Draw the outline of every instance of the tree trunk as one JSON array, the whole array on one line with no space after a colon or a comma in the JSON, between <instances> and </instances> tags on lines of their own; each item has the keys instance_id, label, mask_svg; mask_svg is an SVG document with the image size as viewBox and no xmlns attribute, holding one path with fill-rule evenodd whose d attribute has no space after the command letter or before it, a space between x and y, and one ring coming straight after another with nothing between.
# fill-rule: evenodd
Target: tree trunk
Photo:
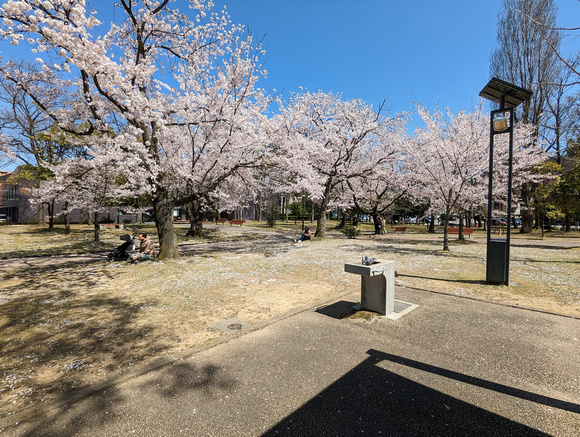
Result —
<instances>
[{"instance_id":1,"label":"tree trunk","mask_svg":"<svg viewBox=\"0 0 580 437\"><path fill-rule=\"evenodd\" d=\"M527 209L523 209L521 212L521 220L522 224L520 229L520 233L531 233L533 229L534 219L533 213L531 210Z\"/></svg>"},{"instance_id":2,"label":"tree trunk","mask_svg":"<svg viewBox=\"0 0 580 437\"><path fill-rule=\"evenodd\" d=\"M159 259L179 259L180 257L177 245L177 239L173 223L173 204L168 198L168 194L164 191L159 191L153 199L153 209L159 241Z\"/></svg>"},{"instance_id":3,"label":"tree trunk","mask_svg":"<svg viewBox=\"0 0 580 437\"><path fill-rule=\"evenodd\" d=\"M94 219L93 223L94 229L94 242L99 242L100 240L100 236L99 229L100 231L100 226L98 222L98 212L95 212L94 215Z\"/></svg>"},{"instance_id":4,"label":"tree trunk","mask_svg":"<svg viewBox=\"0 0 580 437\"><path fill-rule=\"evenodd\" d=\"M54 215L55 201L53 200L47 204L48 213L49 219L48 227L49 229L53 229L54 227Z\"/></svg>"},{"instance_id":5,"label":"tree trunk","mask_svg":"<svg viewBox=\"0 0 580 437\"><path fill-rule=\"evenodd\" d=\"M326 201L322 204L321 205L319 215L317 221L317 228L314 236L316 237L320 237L324 238L325 236L326 220L326 208L328 204L328 201Z\"/></svg>"},{"instance_id":6,"label":"tree trunk","mask_svg":"<svg viewBox=\"0 0 580 437\"><path fill-rule=\"evenodd\" d=\"M185 236L197 238L202 237L203 222L204 216L204 211L199 201L193 200L188 207L188 211L190 218L190 228Z\"/></svg>"},{"instance_id":7,"label":"tree trunk","mask_svg":"<svg viewBox=\"0 0 580 437\"><path fill-rule=\"evenodd\" d=\"M319 214L317 222L317 226L316 231L314 237L325 237L326 221L326 212L330 199L331 190L332 184L332 179L329 179L326 184L324 195L320 207ZM314 211L314 204L313 209Z\"/></svg>"},{"instance_id":8,"label":"tree trunk","mask_svg":"<svg viewBox=\"0 0 580 437\"><path fill-rule=\"evenodd\" d=\"M448 209L445 213L444 222L444 244L443 251L449 251L449 237L448 233L449 225L450 212Z\"/></svg>"},{"instance_id":9,"label":"tree trunk","mask_svg":"<svg viewBox=\"0 0 580 437\"><path fill-rule=\"evenodd\" d=\"M341 210L340 209L341 215L340 220L338 225L337 228L340 229L344 229L344 228L346 225L347 219L347 215L345 211Z\"/></svg>"},{"instance_id":10,"label":"tree trunk","mask_svg":"<svg viewBox=\"0 0 580 437\"><path fill-rule=\"evenodd\" d=\"M64 234L67 235L71 233L70 218L68 212L64 212Z\"/></svg>"},{"instance_id":11,"label":"tree trunk","mask_svg":"<svg viewBox=\"0 0 580 437\"><path fill-rule=\"evenodd\" d=\"M465 241L465 238L463 232L464 227L463 216L463 212L460 212L459 215L459 227L458 240L462 240Z\"/></svg>"},{"instance_id":12,"label":"tree trunk","mask_svg":"<svg viewBox=\"0 0 580 437\"><path fill-rule=\"evenodd\" d=\"M70 222L70 217L68 213L68 202L65 202L63 206L64 229L64 234L67 235L71 233Z\"/></svg>"},{"instance_id":13,"label":"tree trunk","mask_svg":"<svg viewBox=\"0 0 580 437\"><path fill-rule=\"evenodd\" d=\"M571 217L570 213L566 213L565 216L565 232L570 232L571 230Z\"/></svg>"},{"instance_id":14,"label":"tree trunk","mask_svg":"<svg viewBox=\"0 0 580 437\"><path fill-rule=\"evenodd\" d=\"M533 222L534 220L533 211L531 207L531 203L530 190L526 187L522 187L521 197L522 199L522 204L526 207L521 210L521 220L522 224L520 229L520 233L531 233L533 228Z\"/></svg>"},{"instance_id":15,"label":"tree trunk","mask_svg":"<svg viewBox=\"0 0 580 437\"><path fill-rule=\"evenodd\" d=\"M430 218L431 216L431 221L430 221L428 229L428 233L435 233L435 214L436 213L432 212Z\"/></svg>"}]
</instances>

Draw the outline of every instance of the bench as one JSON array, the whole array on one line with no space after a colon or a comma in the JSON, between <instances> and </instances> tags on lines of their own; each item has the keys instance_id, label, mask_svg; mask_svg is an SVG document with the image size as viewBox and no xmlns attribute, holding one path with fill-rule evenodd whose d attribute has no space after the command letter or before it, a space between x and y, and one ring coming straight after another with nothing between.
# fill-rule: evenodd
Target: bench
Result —
<instances>
[{"instance_id":1,"label":"bench","mask_svg":"<svg viewBox=\"0 0 580 437\"><path fill-rule=\"evenodd\" d=\"M245 221L246 220L236 219L232 219L230 222L230 226L234 225L234 224L242 226L242 225Z\"/></svg>"},{"instance_id":2,"label":"bench","mask_svg":"<svg viewBox=\"0 0 580 437\"><path fill-rule=\"evenodd\" d=\"M459 234L459 228L457 227L451 227L448 229L448 233L451 234ZM473 228L463 228L463 232L464 236L467 235L471 236L472 233L473 235Z\"/></svg>"},{"instance_id":3,"label":"bench","mask_svg":"<svg viewBox=\"0 0 580 437\"><path fill-rule=\"evenodd\" d=\"M107 227L113 227L117 229L124 229L124 224L116 223L100 223L99 225L100 229L103 229Z\"/></svg>"},{"instance_id":4,"label":"bench","mask_svg":"<svg viewBox=\"0 0 580 437\"><path fill-rule=\"evenodd\" d=\"M215 221L219 224L220 223L225 225L225 224L227 221L227 219L225 218L219 218Z\"/></svg>"},{"instance_id":5,"label":"bench","mask_svg":"<svg viewBox=\"0 0 580 437\"><path fill-rule=\"evenodd\" d=\"M397 233L399 232L404 233L406 231L407 227L396 227L394 231L392 232Z\"/></svg>"}]
</instances>

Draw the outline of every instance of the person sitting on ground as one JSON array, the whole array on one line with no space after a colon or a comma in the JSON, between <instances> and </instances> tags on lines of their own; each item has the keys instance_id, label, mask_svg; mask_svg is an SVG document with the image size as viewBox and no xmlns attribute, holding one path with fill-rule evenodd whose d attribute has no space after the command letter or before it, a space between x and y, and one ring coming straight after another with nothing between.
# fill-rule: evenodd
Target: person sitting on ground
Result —
<instances>
[{"instance_id":1,"label":"person sitting on ground","mask_svg":"<svg viewBox=\"0 0 580 437\"><path fill-rule=\"evenodd\" d=\"M150 260L154 260L155 256L155 250L153 242L147 238L147 233L140 233L138 236L140 243L139 251L130 259L131 263L135 264L141 261Z\"/></svg>"},{"instance_id":2,"label":"person sitting on ground","mask_svg":"<svg viewBox=\"0 0 580 437\"><path fill-rule=\"evenodd\" d=\"M309 228L310 227L305 227L304 232L301 237L297 240L294 241L297 242L301 242L306 240L310 240L312 236L311 232Z\"/></svg>"}]
</instances>

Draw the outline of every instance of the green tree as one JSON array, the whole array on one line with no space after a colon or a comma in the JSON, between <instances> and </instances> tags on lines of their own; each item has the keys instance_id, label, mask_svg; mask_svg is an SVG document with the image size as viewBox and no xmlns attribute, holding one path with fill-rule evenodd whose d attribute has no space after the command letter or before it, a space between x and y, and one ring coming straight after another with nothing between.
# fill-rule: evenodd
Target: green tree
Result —
<instances>
[{"instance_id":1,"label":"green tree","mask_svg":"<svg viewBox=\"0 0 580 437\"><path fill-rule=\"evenodd\" d=\"M505 0L498 16L498 31L497 38L498 46L492 54L490 69L492 75L506 81L530 90L533 94L530 100L525 102L517 109L516 116L523 122L533 124L537 129L536 138L548 112L548 103L551 85L558 82L561 65L558 60L557 51L560 41L560 35L556 25L557 8L553 0ZM521 197L525 207L522 211L522 226L520 232L527 233L532 232L533 220L534 184L528 183L522 187Z\"/></svg>"},{"instance_id":2,"label":"green tree","mask_svg":"<svg viewBox=\"0 0 580 437\"><path fill-rule=\"evenodd\" d=\"M559 183L563 167L557 163L548 160L536 169L537 172L549 176L544 182L537 184L534 190L533 195L535 202L536 213L538 217L538 221L543 237L545 227L544 225L545 219L551 220L560 217L562 213L554 201L554 194Z\"/></svg>"},{"instance_id":3,"label":"green tree","mask_svg":"<svg viewBox=\"0 0 580 437\"><path fill-rule=\"evenodd\" d=\"M571 228L571 223L572 217L580 218L580 139L574 141L572 140L568 141L567 153L563 161L563 173L559 181L552 194L554 205L555 203L565 216L565 231L569 232Z\"/></svg>"}]
</instances>

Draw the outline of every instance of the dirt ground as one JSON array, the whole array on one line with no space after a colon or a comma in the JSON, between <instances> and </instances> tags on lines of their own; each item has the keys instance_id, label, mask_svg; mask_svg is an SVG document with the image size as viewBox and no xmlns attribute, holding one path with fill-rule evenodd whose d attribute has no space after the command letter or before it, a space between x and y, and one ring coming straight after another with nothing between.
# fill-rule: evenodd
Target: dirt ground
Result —
<instances>
[{"instance_id":1,"label":"dirt ground","mask_svg":"<svg viewBox=\"0 0 580 437\"><path fill-rule=\"evenodd\" d=\"M442 252L441 235L390 234L349 239L337 233L323 239L292 244L292 234L233 229L220 230L233 238L219 242L186 244L179 247L184 257L179 261L147 262L136 265L107 262L103 254L2 260L0 264L0 343L0 426L19 420L79 389L129 373L160 358L174 359L236 334L236 330L224 328L237 322L247 330L297 310L329 302L360 289L360 277L344 272L344 263L359 263L362 255L398 262L396 285L540 310L580 318L580 238L538 239L513 239L510 271L510 287L485 284L486 253L485 238L475 236L472 241L452 244L450 253ZM242 238L248 232L252 233L251 239Z\"/></svg>"}]
</instances>

